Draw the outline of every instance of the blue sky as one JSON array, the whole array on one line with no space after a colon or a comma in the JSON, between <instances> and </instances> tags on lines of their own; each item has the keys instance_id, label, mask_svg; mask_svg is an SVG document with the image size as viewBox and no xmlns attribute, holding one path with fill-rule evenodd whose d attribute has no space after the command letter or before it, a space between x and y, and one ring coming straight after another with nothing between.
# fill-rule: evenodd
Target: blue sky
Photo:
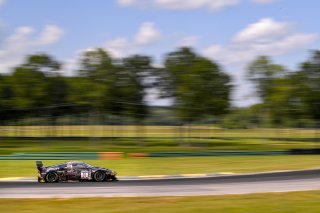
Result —
<instances>
[{"instance_id":1,"label":"blue sky","mask_svg":"<svg viewBox=\"0 0 320 213\"><path fill-rule=\"evenodd\" d=\"M314 0L171 0L54 0L0 0L0 73L9 73L11 68L22 62L25 55L43 51L47 52L65 64L63 73L70 76L77 67L77 61L81 52L96 47L103 47L115 57L123 57L136 53L147 54L153 56L155 65L160 66L165 53L183 45L191 46L199 53L216 61L232 76L237 86L233 94L234 104L240 106L248 105L257 101L249 84L244 77L246 64L259 55L270 55L275 62L283 64L294 70L300 62L307 59L310 49L320 49L320 34L318 8L320 8L320 1ZM164 105L167 101L155 101ZM149 101L154 101L151 96Z\"/></svg>"}]
</instances>

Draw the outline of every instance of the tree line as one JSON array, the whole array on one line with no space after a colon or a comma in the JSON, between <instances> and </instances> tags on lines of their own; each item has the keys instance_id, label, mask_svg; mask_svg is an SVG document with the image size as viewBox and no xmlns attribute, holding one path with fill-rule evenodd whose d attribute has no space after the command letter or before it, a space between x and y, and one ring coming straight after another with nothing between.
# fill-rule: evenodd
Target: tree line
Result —
<instances>
[{"instance_id":1,"label":"tree line","mask_svg":"<svg viewBox=\"0 0 320 213\"><path fill-rule=\"evenodd\" d=\"M28 56L24 63L14 68L12 73L0 76L0 111L1 121L46 115L54 122L57 117L69 114L77 114L93 112L130 117L138 121L147 117L149 113L148 106L145 99L148 90L156 90L163 97L172 98L174 102L175 112L181 116L184 121L193 121L206 116L213 116L225 113L229 107L230 77L214 62L197 54L188 48L182 48L168 54L164 60L165 68L157 68L153 66L151 57L142 55L135 55L121 59L113 59L105 50L98 48L83 53L79 60L79 68L74 76L68 77L61 74L61 63L48 54L37 54Z\"/></svg>"},{"instance_id":2,"label":"tree line","mask_svg":"<svg viewBox=\"0 0 320 213\"><path fill-rule=\"evenodd\" d=\"M317 121L320 117L319 105L320 101L320 51L314 51L309 59L301 64L298 70L290 71L283 66L275 63L267 56L259 56L247 66L247 77L255 86L257 94L262 102L242 110L231 106L230 94L234 88L230 77L218 63L198 54L190 48L180 48L165 55L162 68L153 66L152 58L145 55L135 55L120 59L113 59L104 49L98 48L90 51L83 52L79 60L79 69L75 70L75 76L62 76L62 64L51 56L44 53L27 56L22 64L14 68L10 74L0 76L0 116L3 123L11 120L37 117L45 115L54 123L61 116L72 114L96 113L130 117L138 122L143 120L151 114L146 99L147 91L158 91L160 98L169 98L173 101L172 108L175 114L181 121L190 123L211 118L224 118L225 123L239 124L245 120L245 126L265 124L274 125L284 125L290 121L299 120Z\"/></svg>"},{"instance_id":3,"label":"tree line","mask_svg":"<svg viewBox=\"0 0 320 213\"><path fill-rule=\"evenodd\" d=\"M251 81L255 86L256 92L262 102L244 109L234 109L232 113L226 117L225 121L228 126L233 126L242 128L248 126L260 126L275 127L279 126L288 127L319 127L320 113L320 51L312 51L310 58L300 64L296 70L290 70L284 66L273 62L268 56L259 56L247 66L247 79Z\"/></svg>"}]
</instances>

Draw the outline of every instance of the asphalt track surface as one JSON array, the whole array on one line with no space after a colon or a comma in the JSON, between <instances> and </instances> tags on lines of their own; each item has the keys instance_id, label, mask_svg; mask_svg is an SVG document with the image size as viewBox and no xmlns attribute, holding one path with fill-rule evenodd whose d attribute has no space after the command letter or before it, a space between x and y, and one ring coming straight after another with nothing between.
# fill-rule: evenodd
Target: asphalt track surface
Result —
<instances>
[{"instance_id":1,"label":"asphalt track surface","mask_svg":"<svg viewBox=\"0 0 320 213\"><path fill-rule=\"evenodd\" d=\"M280 172L260 173L256 174L238 175L228 175L212 177L192 178L153 179L143 180L121 180L117 182L104 182L100 183L92 182L83 182L53 183L54 184L31 182L0 182L0 198L60 198L83 197L126 197L149 196L187 196L210 195L237 194L296 191L311 190L320 190L320 169L311 170Z\"/></svg>"}]
</instances>

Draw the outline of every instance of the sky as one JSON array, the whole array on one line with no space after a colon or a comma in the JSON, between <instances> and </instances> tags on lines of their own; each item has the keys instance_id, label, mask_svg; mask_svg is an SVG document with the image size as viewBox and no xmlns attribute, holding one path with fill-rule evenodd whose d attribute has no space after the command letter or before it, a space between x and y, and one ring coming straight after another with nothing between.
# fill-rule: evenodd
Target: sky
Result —
<instances>
[{"instance_id":1,"label":"sky","mask_svg":"<svg viewBox=\"0 0 320 213\"><path fill-rule=\"evenodd\" d=\"M192 47L199 54L209 58L219 64L225 72L231 75L235 86L232 96L232 103L236 106L246 106L258 102L253 87L245 78L246 65L260 55L269 55L275 63L283 64L290 70L298 69L300 63L308 59L311 50L320 49L320 22L319 15L320 1L316 0L172 0L0 0L0 73L10 73L14 67L22 63L27 54L46 52L64 64L63 73L68 76L73 75L77 67L77 62L82 52L98 47L104 48L115 58L120 58L136 54L146 54L152 56L154 65L161 66L166 53L182 46ZM167 100L157 100L152 93L146 98L152 105L165 105L171 102Z\"/></svg>"}]
</instances>

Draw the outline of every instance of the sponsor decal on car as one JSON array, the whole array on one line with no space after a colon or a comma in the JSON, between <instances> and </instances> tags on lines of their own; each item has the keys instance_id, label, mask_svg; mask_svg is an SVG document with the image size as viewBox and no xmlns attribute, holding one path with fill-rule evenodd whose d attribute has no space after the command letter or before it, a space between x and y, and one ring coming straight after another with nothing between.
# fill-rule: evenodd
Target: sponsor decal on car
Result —
<instances>
[{"instance_id":1,"label":"sponsor decal on car","mask_svg":"<svg viewBox=\"0 0 320 213\"><path fill-rule=\"evenodd\" d=\"M81 171L81 179L85 179L88 180L91 175L90 176L89 171Z\"/></svg>"}]
</instances>

